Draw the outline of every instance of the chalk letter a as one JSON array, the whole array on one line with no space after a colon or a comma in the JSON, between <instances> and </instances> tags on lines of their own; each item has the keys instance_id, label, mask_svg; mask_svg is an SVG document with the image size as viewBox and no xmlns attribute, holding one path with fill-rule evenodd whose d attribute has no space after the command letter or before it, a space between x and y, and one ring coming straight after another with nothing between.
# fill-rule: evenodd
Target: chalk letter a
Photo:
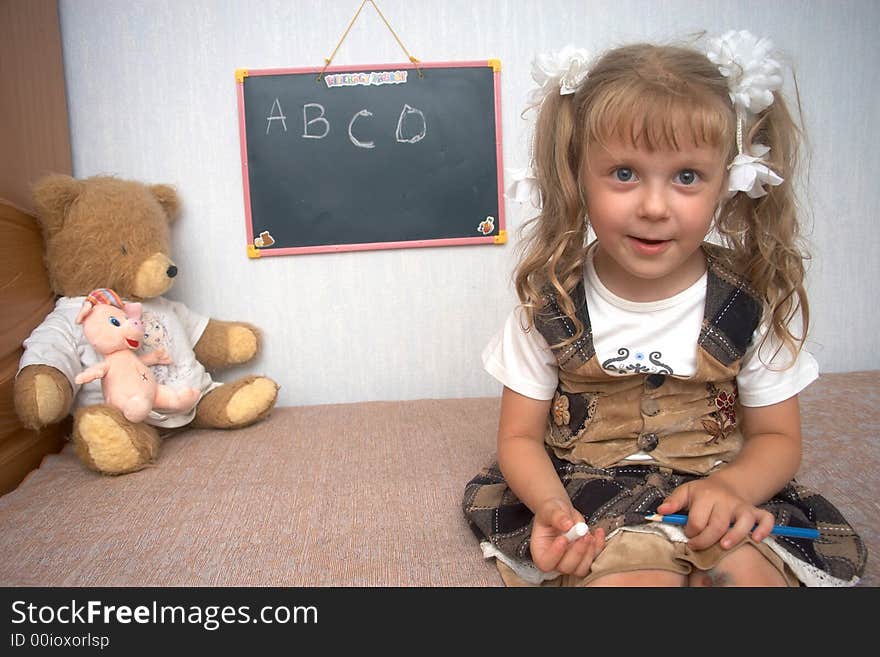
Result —
<instances>
[{"instance_id":1,"label":"chalk letter a","mask_svg":"<svg viewBox=\"0 0 880 657\"><path fill-rule=\"evenodd\" d=\"M279 99L276 98L270 110L270 114L267 118L267 125L266 134L268 134L273 121L281 121L284 132L287 132L286 123L286 118L281 107ZM274 114L277 108L278 113Z\"/></svg>"}]
</instances>

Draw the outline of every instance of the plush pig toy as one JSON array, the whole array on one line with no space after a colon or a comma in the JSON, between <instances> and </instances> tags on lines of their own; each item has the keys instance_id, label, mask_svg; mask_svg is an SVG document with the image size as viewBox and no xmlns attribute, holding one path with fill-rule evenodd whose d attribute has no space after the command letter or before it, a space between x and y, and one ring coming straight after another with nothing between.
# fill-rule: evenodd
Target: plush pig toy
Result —
<instances>
[{"instance_id":1,"label":"plush pig toy","mask_svg":"<svg viewBox=\"0 0 880 657\"><path fill-rule=\"evenodd\" d=\"M161 348L139 357L134 352L140 347L144 337L144 326L141 320L141 303L124 303L113 290L103 288L92 291L86 298L76 320L76 324L82 324L85 337L104 360L76 375L75 382L81 385L100 378L105 402L118 408L130 422L143 422L154 408L182 412L190 410L200 398L200 391L194 388L174 389L157 383L148 366L171 363L166 350Z\"/></svg>"}]
</instances>

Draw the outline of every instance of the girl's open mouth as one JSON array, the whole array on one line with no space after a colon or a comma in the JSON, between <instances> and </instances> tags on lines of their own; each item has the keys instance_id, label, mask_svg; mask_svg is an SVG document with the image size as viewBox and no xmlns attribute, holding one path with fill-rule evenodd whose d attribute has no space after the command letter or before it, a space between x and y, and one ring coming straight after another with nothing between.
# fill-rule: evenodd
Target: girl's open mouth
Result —
<instances>
[{"instance_id":1,"label":"girl's open mouth","mask_svg":"<svg viewBox=\"0 0 880 657\"><path fill-rule=\"evenodd\" d=\"M128 345L131 349L137 349L139 346L139 341L126 338L126 341Z\"/></svg>"},{"instance_id":2,"label":"girl's open mouth","mask_svg":"<svg viewBox=\"0 0 880 657\"><path fill-rule=\"evenodd\" d=\"M654 240L641 238L633 236L629 236L632 247L637 254L648 256L656 255L662 253L672 241L668 240Z\"/></svg>"}]
</instances>

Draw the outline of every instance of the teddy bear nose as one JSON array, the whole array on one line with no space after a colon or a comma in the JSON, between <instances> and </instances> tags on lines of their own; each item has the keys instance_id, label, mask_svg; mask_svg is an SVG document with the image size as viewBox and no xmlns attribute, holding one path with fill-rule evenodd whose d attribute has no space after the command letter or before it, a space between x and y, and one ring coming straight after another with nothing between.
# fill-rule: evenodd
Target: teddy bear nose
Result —
<instances>
[{"instance_id":1,"label":"teddy bear nose","mask_svg":"<svg viewBox=\"0 0 880 657\"><path fill-rule=\"evenodd\" d=\"M178 271L178 268L174 265L170 265L167 270L166 273L169 278L173 278L177 275Z\"/></svg>"}]
</instances>

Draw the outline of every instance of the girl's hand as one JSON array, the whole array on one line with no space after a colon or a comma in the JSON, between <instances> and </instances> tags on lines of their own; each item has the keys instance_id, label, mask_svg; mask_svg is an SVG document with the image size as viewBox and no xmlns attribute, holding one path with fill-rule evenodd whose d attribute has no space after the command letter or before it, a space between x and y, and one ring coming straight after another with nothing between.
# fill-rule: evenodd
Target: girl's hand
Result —
<instances>
[{"instance_id":1,"label":"girl's hand","mask_svg":"<svg viewBox=\"0 0 880 657\"><path fill-rule=\"evenodd\" d=\"M540 570L547 572L555 570L564 574L573 574L579 577L585 577L589 571L593 561L606 544L604 530L600 528L570 543L563 535L577 523L584 521L583 516L574 509L569 500L552 499L540 506L536 512L532 530L530 546L533 561Z\"/></svg>"},{"instance_id":2,"label":"girl's hand","mask_svg":"<svg viewBox=\"0 0 880 657\"><path fill-rule=\"evenodd\" d=\"M693 549L705 549L720 541L722 549L729 549L736 546L751 532L751 536L757 543L769 536L774 524L774 517L770 512L760 509L745 501L731 488L721 481L709 477L684 484L675 489L657 509L659 514L671 514L687 507L689 518L684 530Z\"/></svg>"}]
</instances>

